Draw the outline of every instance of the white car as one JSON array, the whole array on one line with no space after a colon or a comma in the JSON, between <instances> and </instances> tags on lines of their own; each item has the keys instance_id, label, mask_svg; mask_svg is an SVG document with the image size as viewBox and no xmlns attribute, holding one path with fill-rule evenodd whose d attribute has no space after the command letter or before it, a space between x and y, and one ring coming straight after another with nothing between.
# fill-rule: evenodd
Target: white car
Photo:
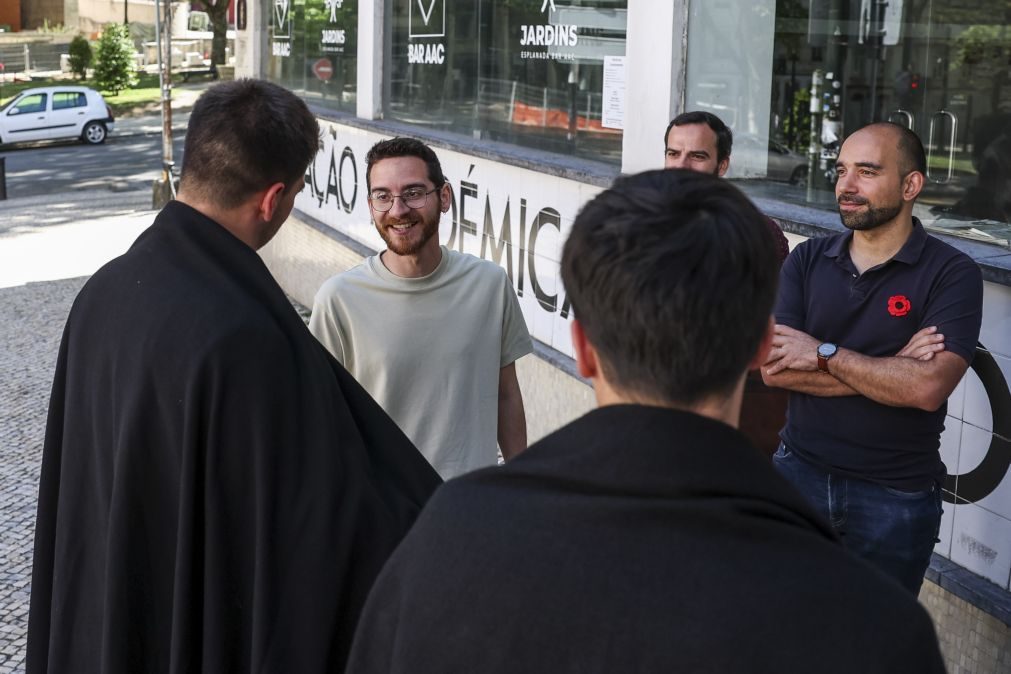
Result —
<instances>
[{"instance_id":1,"label":"white car","mask_svg":"<svg viewBox=\"0 0 1011 674\"><path fill-rule=\"evenodd\" d=\"M115 123L112 112L98 91L80 86L55 86L26 89L0 109L0 143L78 138L87 144L102 144Z\"/></svg>"}]
</instances>

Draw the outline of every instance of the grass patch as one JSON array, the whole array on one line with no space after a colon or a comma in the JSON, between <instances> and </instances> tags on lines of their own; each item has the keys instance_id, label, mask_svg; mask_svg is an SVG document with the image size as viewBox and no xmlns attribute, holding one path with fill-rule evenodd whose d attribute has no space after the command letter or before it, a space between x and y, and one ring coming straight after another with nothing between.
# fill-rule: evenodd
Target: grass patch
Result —
<instances>
[{"instance_id":1,"label":"grass patch","mask_svg":"<svg viewBox=\"0 0 1011 674\"><path fill-rule=\"evenodd\" d=\"M952 165L955 173L970 175L976 175L976 170L972 163L971 158L964 157L962 153L956 153L955 158ZM945 152L938 151L932 156L928 157L928 168L942 171L946 171L949 164L948 154Z\"/></svg>"},{"instance_id":2,"label":"grass patch","mask_svg":"<svg viewBox=\"0 0 1011 674\"><path fill-rule=\"evenodd\" d=\"M136 86L113 96L106 92L101 92L106 102L112 110L115 117L130 117L160 110L160 91L159 76L142 72ZM82 81L63 78L41 78L30 81L4 82L0 94L0 104L5 103L25 89L50 86L71 85L79 85L96 88L93 80ZM173 86L180 84L183 79L179 76L173 76Z\"/></svg>"}]
</instances>

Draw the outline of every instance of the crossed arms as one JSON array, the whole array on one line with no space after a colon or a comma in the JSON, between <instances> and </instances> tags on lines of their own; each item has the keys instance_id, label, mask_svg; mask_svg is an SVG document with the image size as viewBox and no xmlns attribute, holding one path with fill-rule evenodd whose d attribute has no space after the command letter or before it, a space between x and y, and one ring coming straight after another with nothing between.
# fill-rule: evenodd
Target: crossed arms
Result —
<instances>
[{"instance_id":1,"label":"crossed arms","mask_svg":"<svg viewBox=\"0 0 1011 674\"><path fill-rule=\"evenodd\" d=\"M888 406L917 408L932 412L940 408L957 385L969 365L960 355L944 350L944 336L933 326L922 329L893 357L869 357L848 349L840 348L830 360L828 374L817 369L817 348L820 341L799 330L777 323L769 357L762 369L762 377L767 385L821 397L861 395Z\"/></svg>"}]
</instances>

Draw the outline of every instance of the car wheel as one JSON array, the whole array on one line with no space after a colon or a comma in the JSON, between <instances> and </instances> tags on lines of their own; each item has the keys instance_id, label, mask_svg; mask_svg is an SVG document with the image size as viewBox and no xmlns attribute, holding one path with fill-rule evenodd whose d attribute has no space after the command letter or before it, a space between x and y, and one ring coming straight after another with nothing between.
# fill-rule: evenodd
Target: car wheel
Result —
<instances>
[{"instance_id":1,"label":"car wheel","mask_svg":"<svg viewBox=\"0 0 1011 674\"><path fill-rule=\"evenodd\" d=\"M800 184L806 182L809 170L809 167L805 165L801 165L796 167L791 174L789 182L792 184Z\"/></svg>"},{"instance_id":2,"label":"car wheel","mask_svg":"<svg viewBox=\"0 0 1011 674\"><path fill-rule=\"evenodd\" d=\"M93 121L88 123L84 128L82 134L82 139L85 143L92 144L101 144L105 142L107 134L106 127L102 123Z\"/></svg>"}]
</instances>

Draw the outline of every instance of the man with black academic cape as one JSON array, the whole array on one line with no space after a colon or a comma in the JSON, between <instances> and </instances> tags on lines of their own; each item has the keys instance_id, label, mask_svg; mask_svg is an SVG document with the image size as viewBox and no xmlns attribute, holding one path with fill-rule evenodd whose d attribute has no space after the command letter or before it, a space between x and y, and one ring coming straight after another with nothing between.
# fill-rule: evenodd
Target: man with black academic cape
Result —
<instances>
[{"instance_id":1,"label":"man with black academic cape","mask_svg":"<svg viewBox=\"0 0 1011 674\"><path fill-rule=\"evenodd\" d=\"M342 671L360 609L373 579L439 481L434 471L382 411L312 337L255 251L273 236L289 214L319 143L319 127L304 103L288 91L264 82L244 80L216 85L201 96L189 120L179 199L168 204L125 255L107 264L88 281L73 305L63 336L49 410L40 487L27 652L28 673L284 672L335 673Z\"/></svg>"},{"instance_id":2,"label":"man with black academic cape","mask_svg":"<svg viewBox=\"0 0 1011 674\"><path fill-rule=\"evenodd\" d=\"M433 498L376 581L361 618L349 662L349 673L464 672L527 674L581 672L717 672L942 673L944 669L930 617L901 586L845 551L830 528L736 429L747 368L763 363L772 339L771 313L779 268L774 241L762 216L734 186L713 176L672 169L623 178L580 211L563 249L562 277L574 311L573 344L579 371L593 381L599 408L540 441L501 468L479 471L448 482Z\"/></svg>"}]
</instances>

